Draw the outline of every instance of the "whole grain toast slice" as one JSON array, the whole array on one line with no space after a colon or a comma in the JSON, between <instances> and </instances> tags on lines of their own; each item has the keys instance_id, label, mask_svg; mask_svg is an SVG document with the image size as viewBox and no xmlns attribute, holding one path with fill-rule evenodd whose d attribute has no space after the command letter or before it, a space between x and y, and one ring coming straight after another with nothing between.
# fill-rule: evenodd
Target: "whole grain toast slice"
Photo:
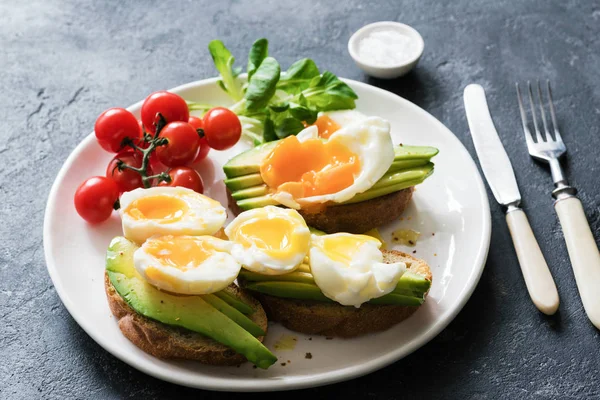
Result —
<instances>
[{"instance_id":1,"label":"whole grain toast slice","mask_svg":"<svg viewBox=\"0 0 600 400\"><path fill-rule=\"evenodd\" d=\"M119 327L125 337L142 350L156 357L164 359L181 359L198 361L204 364L225 366L238 365L248 360L242 355L237 353L232 349L212 339L198 333L182 328L167 325L139 314L127 304L123 298L118 294L105 273L105 290L110 308L113 314L117 318ZM267 317L259 302L245 291L232 284L229 288L231 292L255 310L249 317L254 322L267 332ZM256 338L262 342L264 337Z\"/></svg>"},{"instance_id":2,"label":"whole grain toast slice","mask_svg":"<svg viewBox=\"0 0 600 400\"><path fill-rule=\"evenodd\" d=\"M419 307L413 306L378 305L364 304L359 308L341 305L337 303L328 303L315 301L290 299L255 293L256 298L261 302L270 320L279 322L286 327L291 330L307 334L314 334L335 337L349 338L386 330L396 324L410 317ZM409 271L420 274L431 281L432 277L430 268L425 261L399 251L389 251L383 250L384 261L388 263L401 261L406 263Z\"/></svg>"},{"instance_id":3,"label":"whole grain toast slice","mask_svg":"<svg viewBox=\"0 0 600 400\"><path fill-rule=\"evenodd\" d=\"M406 209L413 195L414 187L410 187L405 189L369 200L350 204L329 206L317 212L312 212L304 210L298 210L306 222L308 226L321 230L327 233L345 232L358 234L363 233L378 227L398 218ZM235 200L231 196L231 191L227 188L228 204L235 217L243 211L238 206Z\"/></svg>"}]
</instances>

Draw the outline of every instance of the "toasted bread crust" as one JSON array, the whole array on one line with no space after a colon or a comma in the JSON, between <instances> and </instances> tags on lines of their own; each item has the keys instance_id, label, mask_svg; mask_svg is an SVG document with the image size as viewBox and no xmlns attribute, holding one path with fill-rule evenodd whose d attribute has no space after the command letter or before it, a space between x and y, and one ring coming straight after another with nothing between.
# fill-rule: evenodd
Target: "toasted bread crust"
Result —
<instances>
[{"instance_id":1,"label":"toasted bread crust","mask_svg":"<svg viewBox=\"0 0 600 400\"><path fill-rule=\"evenodd\" d=\"M360 234L378 227L398 218L404 211L408 205L413 195L414 187L410 187L405 189L369 200L357 203L342 205L329 206L324 209L317 212L311 212L303 210L298 210L306 221L307 225L328 233L344 232ZM243 211L238 206L235 200L231 196L231 191L227 188L228 203L231 210L236 216Z\"/></svg>"},{"instance_id":2,"label":"toasted bread crust","mask_svg":"<svg viewBox=\"0 0 600 400\"><path fill-rule=\"evenodd\" d=\"M307 334L323 335L333 337L349 338L385 330L410 317L419 307L384 305L378 305L364 304L359 308L348 306L343 306L337 303L327 303L315 301L289 299L256 293L255 295L263 306L270 320L279 322L286 327L291 330ZM402 261L411 264L409 270L431 280L432 276L429 266L422 260L405 253L397 251L384 251L384 261L389 262Z\"/></svg>"},{"instance_id":3,"label":"toasted bread crust","mask_svg":"<svg viewBox=\"0 0 600 400\"><path fill-rule=\"evenodd\" d=\"M164 359L181 359L198 361L204 364L225 366L238 365L246 361L244 356L206 336L181 328L170 326L141 315L131 308L117 292L111 283L107 274L105 272L105 290L111 311L118 321L119 327L125 337L142 350L156 357ZM237 286L231 284L230 288L256 311L249 317L266 332L267 328L267 317L259 302ZM258 338L262 343L263 337Z\"/></svg>"}]
</instances>

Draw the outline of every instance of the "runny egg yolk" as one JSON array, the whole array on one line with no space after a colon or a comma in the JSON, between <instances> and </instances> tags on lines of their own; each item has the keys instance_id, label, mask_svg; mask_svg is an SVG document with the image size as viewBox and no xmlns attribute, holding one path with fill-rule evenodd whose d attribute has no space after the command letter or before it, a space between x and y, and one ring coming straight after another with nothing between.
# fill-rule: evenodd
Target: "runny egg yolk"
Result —
<instances>
[{"instance_id":1,"label":"runny egg yolk","mask_svg":"<svg viewBox=\"0 0 600 400\"><path fill-rule=\"evenodd\" d=\"M247 247L254 245L261 250L267 250L273 252L279 252L288 250L288 247L292 246L294 227L295 229L294 221L279 218L275 219L253 220L242 225L238 229L235 233L237 242Z\"/></svg>"},{"instance_id":2,"label":"runny egg yolk","mask_svg":"<svg viewBox=\"0 0 600 400\"><path fill-rule=\"evenodd\" d=\"M382 244L380 241L372 237L365 235L345 235L341 236L324 237L319 246L324 253L332 260L342 263L347 266L350 264L356 253L360 251L361 246L366 243L371 242L375 243L378 247Z\"/></svg>"},{"instance_id":3,"label":"runny egg yolk","mask_svg":"<svg viewBox=\"0 0 600 400\"><path fill-rule=\"evenodd\" d=\"M322 115L315 121L314 125L318 127L319 136L323 138L328 138L335 132L341 128L336 122L326 115Z\"/></svg>"},{"instance_id":4,"label":"runny egg yolk","mask_svg":"<svg viewBox=\"0 0 600 400\"><path fill-rule=\"evenodd\" d=\"M186 270L200 265L217 251L214 248L209 242L190 237L165 236L160 239L147 242L144 247L146 252L157 260L161 265L166 266L174 267L181 270Z\"/></svg>"},{"instance_id":5,"label":"runny egg yolk","mask_svg":"<svg viewBox=\"0 0 600 400\"><path fill-rule=\"evenodd\" d=\"M360 171L360 161L356 154L352 153L347 147L337 142L325 141L318 139L309 139L301 143L296 136L289 136L278 144L264 161L260 170L263 180L269 187L278 191L284 191L289 193L296 199L301 198L336 193L354 184L354 178Z\"/></svg>"},{"instance_id":6,"label":"runny egg yolk","mask_svg":"<svg viewBox=\"0 0 600 400\"><path fill-rule=\"evenodd\" d=\"M188 210L188 206L186 202L180 199L170 196L149 196L147 197L142 197L133 201L124 212L128 214L135 220L146 220L144 219L160 220L172 222L180 219L185 215Z\"/></svg>"}]
</instances>

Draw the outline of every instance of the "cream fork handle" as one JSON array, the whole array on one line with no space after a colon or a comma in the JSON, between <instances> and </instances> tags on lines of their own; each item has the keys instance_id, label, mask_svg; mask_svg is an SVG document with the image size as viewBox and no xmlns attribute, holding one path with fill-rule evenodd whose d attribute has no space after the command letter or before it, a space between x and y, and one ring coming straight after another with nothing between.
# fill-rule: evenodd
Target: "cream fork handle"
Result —
<instances>
[{"instance_id":1,"label":"cream fork handle","mask_svg":"<svg viewBox=\"0 0 600 400\"><path fill-rule=\"evenodd\" d=\"M580 200L576 197L567 197L556 202L555 207L563 232L577 285L584 308L591 322L600 330L600 254L586 217Z\"/></svg>"},{"instance_id":2,"label":"cream fork handle","mask_svg":"<svg viewBox=\"0 0 600 400\"><path fill-rule=\"evenodd\" d=\"M548 315L552 315L557 311L559 304L559 295L554 281L547 264L531 228L526 215L523 210L518 207L509 211L506 215L506 219L524 278L529 294L535 306L543 313Z\"/></svg>"}]
</instances>

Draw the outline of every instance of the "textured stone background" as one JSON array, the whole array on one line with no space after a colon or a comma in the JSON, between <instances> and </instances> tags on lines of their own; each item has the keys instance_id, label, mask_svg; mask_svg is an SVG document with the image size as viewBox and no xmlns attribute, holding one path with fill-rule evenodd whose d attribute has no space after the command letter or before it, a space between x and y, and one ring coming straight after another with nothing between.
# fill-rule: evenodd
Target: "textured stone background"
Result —
<instances>
[{"instance_id":1,"label":"textured stone background","mask_svg":"<svg viewBox=\"0 0 600 400\"><path fill-rule=\"evenodd\" d=\"M446 124L474 155L462 104L462 89L471 81L484 84L497 127L514 165L530 219L557 282L561 297L561 312L551 319L540 315L528 299L500 206L492 203L493 235L489 258L479 286L462 312L437 338L407 358L379 372L349 382L301 392L311 398L332 398L360 393L367 398L459 398L464 399L523 398L599 398L599 332L592 327L582 310L560 229L552 209L549 173L528 158L520 129L513 86L516 80L547 78L554 82L556 103L569 154L567 173L581 196L596 235L600 239L600 200L598 150L600 146L600 3L589 1L478 1L428 2L417 0L391 1L230 1L78 2L71 0L35 0L24 2L0 1L0 118L4 127L0 132L0 373L0 399L65 398L133 398L160 399L171 396L197 398L228 398L225 394L196 391L161 382L132 369L104 351L81 330L62 305L47 274L42 249L43 213L51 183L68 154L91 129L98 114L108 106L127 106L156 90L215 75L206 47L210 39L222 38L235 54L245 54L252 40L265 35L283 66L304 55L342 76L362 80L392 91L420 105ZM345 48L350 34L363 25L380 19L406 22L422 32L427 47L417 71L392 83L367 78L354 66Z\"/></svg>"}]
</instances>

